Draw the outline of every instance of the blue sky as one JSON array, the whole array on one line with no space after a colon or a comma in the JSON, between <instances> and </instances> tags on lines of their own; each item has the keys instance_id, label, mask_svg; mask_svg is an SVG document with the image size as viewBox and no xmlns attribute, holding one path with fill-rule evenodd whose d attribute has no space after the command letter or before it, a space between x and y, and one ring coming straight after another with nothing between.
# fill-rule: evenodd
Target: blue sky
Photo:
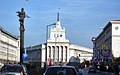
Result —
<instances>
[{"instance_id":1,"label":"blue sky","mask_svg":"<svg viewBox=\"0 0 120 75\"><path fill-rule=\"evenodd\" d=\"M27 8L25 11L27 12L27 16L28 15L32 18L26 18L25 21L25 46L27 46L45 43L46 31L46 26L52 23L56 22L56 18L57 12L60 12L60 16L61 26L66 28L67 39L69 39L71 43L87 47L92 48L92 45L91 38L98 35L102 29L99 27L103 27L102 28L111 20L116 20L120 19L120 0L28 0L26 7L25 6L26 1L24 0L1 0L0 5L0 26L1 26L6 30L13 34L14 35L19 35L19 23L18 18L16 12L21 10L21 8Z\"/></svg>"}]
</instances>

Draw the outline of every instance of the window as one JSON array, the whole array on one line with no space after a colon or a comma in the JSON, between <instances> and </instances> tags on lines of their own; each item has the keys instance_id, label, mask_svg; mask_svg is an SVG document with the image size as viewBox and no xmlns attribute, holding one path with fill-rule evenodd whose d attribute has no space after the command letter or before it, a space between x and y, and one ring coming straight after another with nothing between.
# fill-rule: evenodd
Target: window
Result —
<instances>
[{"instance_id":1,"label":"window","mask_svg":"<svg viewBox=\"0 0 120 75\"><path fill-rule=\"evenodd\" d=\"M60 34L60 37L62 37L62 34Z\"/></svg>"},{"instance_id":2,"label":"window","mask_svg":"<svg viewBox=\"0 0 120 75\"><path fill-rule=\"evenodd\" d=\"M59 34L57 34L57 37L59 37Z\"/></svg>"}]
</instances>

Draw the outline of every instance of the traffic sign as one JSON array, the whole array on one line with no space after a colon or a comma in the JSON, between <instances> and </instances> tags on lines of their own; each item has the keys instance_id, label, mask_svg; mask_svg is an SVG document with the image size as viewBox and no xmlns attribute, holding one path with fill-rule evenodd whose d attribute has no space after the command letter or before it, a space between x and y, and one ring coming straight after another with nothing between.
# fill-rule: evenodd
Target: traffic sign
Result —
<instances>
[{"instance_id":1,"label":"traffic sign","mask_svg":"<svg viewBox=\"0 0 120 75\"><path fill-rule=\"evenodd\" d=\"M28 54L23 54L22 59L23 57L23 61L28 61Z\"/></svg>"}]
</instances>

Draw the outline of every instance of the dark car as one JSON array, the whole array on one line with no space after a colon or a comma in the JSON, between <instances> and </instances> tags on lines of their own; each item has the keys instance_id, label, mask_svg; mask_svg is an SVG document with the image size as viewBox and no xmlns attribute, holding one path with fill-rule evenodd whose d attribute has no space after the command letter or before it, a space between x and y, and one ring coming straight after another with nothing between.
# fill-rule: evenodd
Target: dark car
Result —
<instances>
[{"instance_id":1,"label":"dark car","mask_svg":"<svg viewBox=\"0 0 120 75\"><path fill-rule=\"evenodd\" d=\"M75 68L74 66L51 66L49 67L48 67L43 75L82 75L80 74L79 73Z\"/></svg>"},{"instance_id":2,"label":"dark car","mask_svg":"<svg viewBox=\"0 0 120 75\"><path fill-rule=\"evenodd\" d=\"M120 63L116 64L114 66L114 75L120 75Z\"/></svg>"},{"instance_id":3,"label":"dark car","mask_svg":"<svg viewBox=\"0 0 120 75\"><path fill-rule=\"evenodd\" d=\"M6 65L2 66L1 71L0 69L1 75L29 75L27 73L27 69L24 65L16 64L4 64Z\"/></svg>"},{"instance_id":4,"label":"dark car","mask_svg":"<svg viewBox=\"0 0 120 75\"><path fill-rule=\"evenodd\" d=\"M96 73L97 70L96 69L94 66L90 66L88 70L88 73Z\"/></svg>"},{"instance_id":5,"label":"dark car","mask_svg":"<svg viewBox=\"0 0 120 75\"><path fill-rule=\"evenodd\" d=\"M120 75L120 63L118 66L118 75Z\"/></svg>"},{"instance_id":6,"label":"dark car","mask_svg":"<svg viewBox=\"0 0 120 75\"><path fill-rule=\"evenodd\" d=\"M76 71L80 74L78 75L82 75L82 72L81 74L79 66L72 66L75 67Z\"/></svg>"}]
</instances>

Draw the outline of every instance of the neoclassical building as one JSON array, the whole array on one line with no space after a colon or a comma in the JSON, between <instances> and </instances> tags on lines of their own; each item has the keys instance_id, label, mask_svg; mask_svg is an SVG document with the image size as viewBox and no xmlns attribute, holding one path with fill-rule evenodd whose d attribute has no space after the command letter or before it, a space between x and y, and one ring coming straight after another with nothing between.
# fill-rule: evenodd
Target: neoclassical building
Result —
<instances>
[{"instance_id":1,"label":"neoclassical building","mask_svg":"<svg viewBox=\"0 0 120 75\"><path fill-rule=\"evenodd\" d=\"M81 46L75 45L76 44L71 44L69 40L67 38L66 40L66 35L65 28L62 28L61 24L60 23L59 14L58 12L57 19L57 20L55 24L55 27L52 26L50 30L50 35L51 36L47 37L46 42L47 43L38 45L27 47L26 50L29 56L29 61L41 66L42 67L45 65L43 64L47 62L48 65L50 60L51 61L52 61L53 64L60 62L65 63L73 61L76 62L77 60L75 59L79 58L79 63L81 60L81 62L85 60L91 60L93 55L93 51L92 49ZM74 59L70 59L73 57L74 57ZM47 34L46 36L48 36Z\"/></svg>"},{"instance_id":2,"label":"neoclassical building","mask_svg":"<svg viewBox=\"0 0 120 75\"><path fill-rule=\"evenodd\" d=\"M19 42L20 44L19 37L15 36L7 31L3 28L0 26L0 64L2 64L12 62L19 62L20 56L20 49Z\"/></svg>"},{"instance_id":3,"label":"neoclassical building","mask_svg":"<svg viewBox=\"0 0 120 75\"><path fill-rule=\"evenodd\" d=\"M102 32L96 37L94 37L92 41L93 41L93 47L94 45L93 51L94 49L93 53L94 55L92 56L102 59L107 59L105 58L109 59L113 59L111 58L113 57L117 58L120 57L120 20L113 20L109 21L105 27L104 27Z\"/></svg>"}]
</instances>

